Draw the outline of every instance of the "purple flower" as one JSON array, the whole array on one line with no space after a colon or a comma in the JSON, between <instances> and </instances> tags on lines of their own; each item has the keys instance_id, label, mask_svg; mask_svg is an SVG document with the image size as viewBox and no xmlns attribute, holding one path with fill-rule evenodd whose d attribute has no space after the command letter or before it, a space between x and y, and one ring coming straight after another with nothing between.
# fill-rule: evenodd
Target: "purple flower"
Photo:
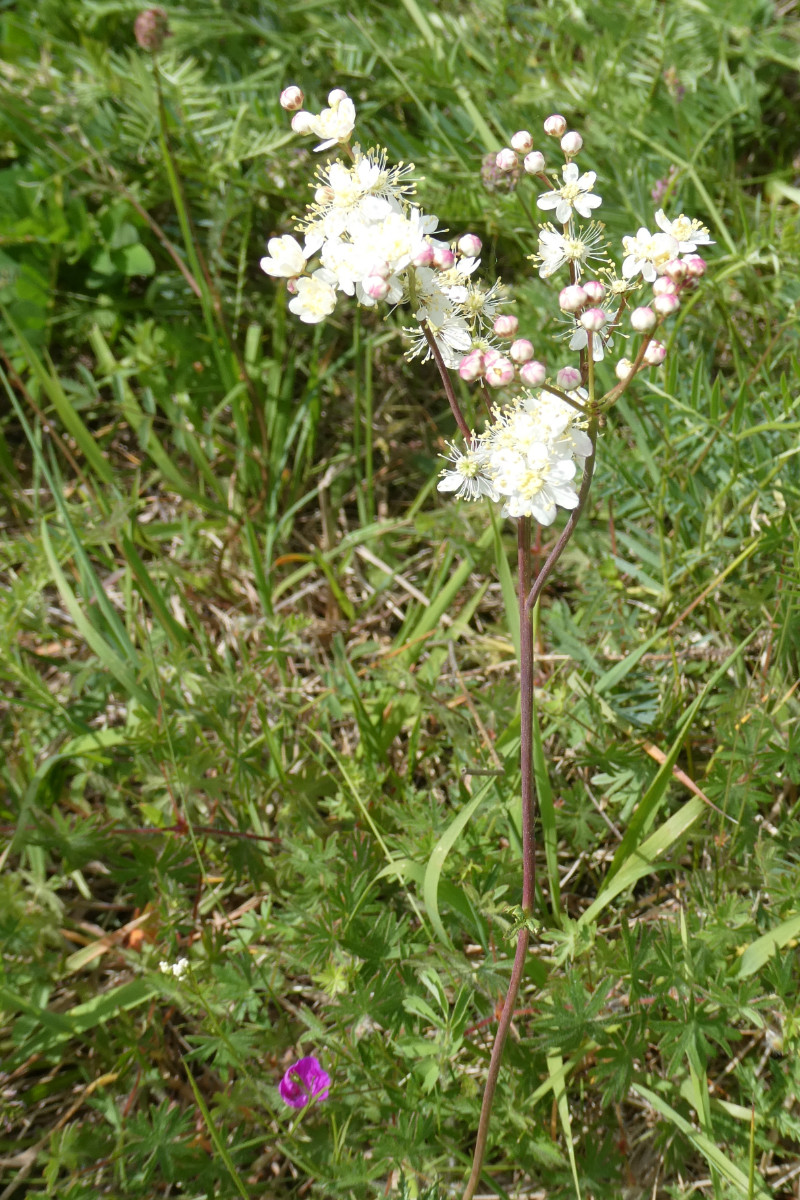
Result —
<instances>
[{"instance_id":1,"label":"purple flower","mask_svg":"<svg viewBox=\"0 0 800 1200\"><path fill-rule=\"evenodd\" d=\"M300 1059L288 1068L279 1085L279 1091L282 1099L288 1106L301 1109L313 1101L321 1101L327 1099L332 1079L323 1069L318 1059L312 1055Z\"/></svg>"}]
</instances>

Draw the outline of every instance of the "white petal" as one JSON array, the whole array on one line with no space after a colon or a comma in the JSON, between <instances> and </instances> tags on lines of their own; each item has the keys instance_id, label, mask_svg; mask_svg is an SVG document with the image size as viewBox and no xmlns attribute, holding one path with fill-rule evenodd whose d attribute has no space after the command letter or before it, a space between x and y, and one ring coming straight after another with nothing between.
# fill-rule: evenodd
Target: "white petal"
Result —
<instances>
[{"instance_id":1,"label":"white petal","mask_svg":"<svg viewBox=\"0 0 800 1200\"><path fill-rule=\"evenodd\" d=\"M543 210L549 210L557 207L561 202L561 198L558 192L552 191L542 195L537 198L537 206Z\"/></svg>"}]
</instances>

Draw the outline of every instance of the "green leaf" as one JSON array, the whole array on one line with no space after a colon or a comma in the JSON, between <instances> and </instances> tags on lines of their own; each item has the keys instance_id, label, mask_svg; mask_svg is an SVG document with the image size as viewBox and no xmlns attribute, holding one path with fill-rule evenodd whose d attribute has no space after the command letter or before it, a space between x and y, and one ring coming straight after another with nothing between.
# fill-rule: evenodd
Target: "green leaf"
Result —
<instances>
[{"instance_id":1,"label":"green leaf","mask_svg":"<svg viewBox=\"0 0 800 1200\"><path fill-rule=\"evenodd\" d=\"M800 914L789 918L751 943L744 951L739 961L736 978L741 979L747 978L761 969L778 951L795 939L800 937Z\"/></svg>"},{"instance_id":2,"label":"green leaf","mask_svg":"<svg viewBox=\"0 0 800 1200\"><path fill-rule=\"evenodd\" d=\"M494 785L494 781L490 781L483 787L449 824L432 851L425 870L422 892L424 901L432 924L441 941L445 946L452 947L452 943L443 926L440 915L438 901L439 879L447 856L471 818Z\"/></svg>"}]
</instances>

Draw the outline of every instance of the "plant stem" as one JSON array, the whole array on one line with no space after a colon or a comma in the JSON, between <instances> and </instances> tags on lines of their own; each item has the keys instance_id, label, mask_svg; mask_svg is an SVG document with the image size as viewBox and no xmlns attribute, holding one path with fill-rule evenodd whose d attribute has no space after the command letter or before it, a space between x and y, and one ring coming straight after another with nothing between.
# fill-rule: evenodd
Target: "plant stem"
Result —
<instances>
[{"instance_id":1,"label":"plant stem","mask_svg":"<svg viewBox=\"0 0 800 1200\"><path fill-rule=\"evenodd\" d=\"M527 605L527 597L531 587L531 518L520 518L518 522L518 595L520 622L520 704L521 726L520 762L521 770L523 871L522 911L524 921L532 917L535 891L535 801L532 762L532 735L534 650L531 612ZM531 931L526 924L519 931L511 975L493 1045L477 1131L472 1170L462 1200L472 1200L479 1182L485 1154L494 1097L503 1053L523 975Z\"/></svg>"},{"instance_id":2,"label":"plant stem","mask_svg":"<svg viewBox=\"0 0 800 1200\"><path fill-rule=\"evenodd\" d=\"M599 417L596 412L590 418L587 432L592 444L592 452L585 462L578 502L556 544L531 585L531 525L529 517L518 521L518 588L520 623L520 762L521 773L523 886L521 907L524 921L532 918L535 898L535 795L532 760L534 690L533 685L534 649L532 614L537 599L574 531L588 496L594 468ZM486 1150L490 1120L502 1056L524 971L525 960L530 940L530 930L525 924L520 931L511 975L492 1049L477 1132L472 1169L462 1200L472 1200L479 1182Z\"/></svg>"},{"instance_id":3,"label":"plant stem","mask_svg":"<svg viewBox=\"0 0 800 1200\"><path fill-rule=\"evenodd\" d=\"M420 320L420 326L427 341L433 357L435 361L455 420L462 435L470 442L472 435L461 410L450 379L448 371L427 320Z\"/></svg>"}]
</instances>

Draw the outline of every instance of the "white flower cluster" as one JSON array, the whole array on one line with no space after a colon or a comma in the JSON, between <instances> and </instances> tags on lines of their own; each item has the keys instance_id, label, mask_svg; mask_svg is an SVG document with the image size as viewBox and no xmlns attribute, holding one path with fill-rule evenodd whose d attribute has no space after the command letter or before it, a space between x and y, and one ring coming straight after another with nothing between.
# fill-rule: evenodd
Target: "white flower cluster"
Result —
<instances>
[{"instance_id":1,"label":"white flower cluster","mask_svg":"<svg viewBox=\"0 0 800 1200\"><path fill-rule=\"evenodd\" d=\"M159 968L162 973L166 975L172 975L175 979L181 979L186 974L189 968L189 961L184 957L180 957L176 962L172 963L168 960L161 960L159 963Z\"/></svg>"},{"instance_id":2,"label":"white flower cluster","mask_svg":"<svg viewBox=\"0 0 800 1200\"><path fill-rule=\"evenodd\" d=\"M324 137L317 151L342 143L350 161L335 160L316 171L314 201L296 225L303 242L290 235L270 239L261 267L269 275L287 279L292 298L288 306L304 323L317 324L334 311L338 292L356 298L361 305L411 303L417 325L405 331L410 337L409 357L432 354L420 322L426 322L447 367L457 368L465 354L478 344L481 350L493 349L492 327L506 294L498 281L486 287L473 278L480 262L481 240L471 234L463 235L452 247L438 236L438 218L413 204L414 184L409 178L414 166L389 166L385 150L348 146L355 122L355 106L340 88L328 95L329 106L318 115L296 110L291 123L296 132ZM281 105L291 111L304 101L301 90L293 86L281 94ZM309 270L308 261L318 256L318 263Z\"/></svg>"},{"instance_id":3,"label":"white flower cluster","mask_svg":"<svg viewBox=\"0 0 800 1200\"><path fill-rule=\"evenodd\" d=\"M494 421L484 432L472 439L464 452L452 444L448 458L450 466L443 470L437 487L440 492L449 492L468 500L476 500L484 496L503 503L502 515L514 518L531 517L544 526L555 521L557 506L571 510L578 505L578 494L572 483L578 469L592 452L592 443L582 426L581 413L553 393L543 389L537 393L523 393L504 407L494 409ZM586 393L581 390L570 394L579 405L586 400Z\"/></svg>"}]
</instances>

